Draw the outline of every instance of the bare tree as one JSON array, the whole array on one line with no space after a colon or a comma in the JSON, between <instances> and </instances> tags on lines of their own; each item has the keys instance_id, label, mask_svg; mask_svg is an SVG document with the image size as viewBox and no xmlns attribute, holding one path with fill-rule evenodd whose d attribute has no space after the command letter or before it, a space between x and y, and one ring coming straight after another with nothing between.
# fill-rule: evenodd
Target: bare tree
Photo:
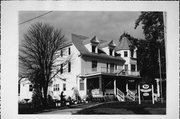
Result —
<instances>
[{"instance_id":1,"label":"bare tree","mask_svg":"<svg viewBox=\"0 0 180 119\"><path fill-rule=\"evenodd\" d=\"M40 23L36 23L30 27L28 31L24 36L24 40L21 47L20 48L19 63L21 71L20 76L27 77L31 82L34 86L34 88L38 89L41 93L43 100L43 101L46 105L47 100L47 96L48 86L52 79L53 78L58 74L61 69L61 64L56 62L61 59L60 58L60 52L58 51L62 50L62 46L65 44L65 40L64 35L63 36L61 30L55 29L54 27L47 24ZM63 65L67 64L67 62L71 59L67 59L63 64Z\"/></svg>"}]
</instances>

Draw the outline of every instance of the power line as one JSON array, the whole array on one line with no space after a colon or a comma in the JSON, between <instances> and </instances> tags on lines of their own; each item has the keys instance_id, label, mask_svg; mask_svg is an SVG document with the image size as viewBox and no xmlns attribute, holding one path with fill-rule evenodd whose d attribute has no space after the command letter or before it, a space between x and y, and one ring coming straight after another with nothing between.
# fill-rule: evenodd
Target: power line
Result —
<instances>
[{"instance_id":1,"label":"power line","mask_svg":"<svg viewBox=\"0 0 180 119\"><path fill-rule=\"evenodd\" d=\"M54 11L50 11L45 13L44 13L40 15L30 19L20 23L18 24L21 25L28 22L38 18L46 15Z\"/></svg>"}]
</instances>

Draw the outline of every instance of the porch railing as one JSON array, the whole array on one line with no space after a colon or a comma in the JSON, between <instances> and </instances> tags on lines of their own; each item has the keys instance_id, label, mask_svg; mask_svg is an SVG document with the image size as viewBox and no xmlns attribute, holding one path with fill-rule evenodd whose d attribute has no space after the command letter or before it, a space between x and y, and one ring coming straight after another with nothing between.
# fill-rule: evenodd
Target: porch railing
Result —
<instances>
[{"instance_id":1,"label":"porch railing","mask_svg":"<svg viewBox=\"0 0 180 119\"><path fill-rule=\"evenodd\" d=\"M99 73L104 73L113 74L122 75L129 76L130 75L135 76L139 76L140 75L139 71L133 71L121 69L112 68L102 67L98 67L94 68L84 69L84 74L88 74Z\"/></svg>"},{"instance_id":2,"label":"porch railing","mask_svg":"<svg viewBox=\"0 0 180 119\"><path fill-rule=\"evenodd\" d=\"M117 97L119 101L125 101L125 96L123 92L117 88Z\"/></svg>"},{"instance_id":3,"label":"porch railing","mask_svg":"<svg viewBox=\"0 0 180 119\"><path fill-rule=\"evenodd\" d=\"M135 101L135 92L131 91L132 90L127 90L127 93L126 98L127 98L132 101Z\"/></svg>"},{"instance_id":4,"label":"porch railing","mask_svg":"<svg viewBox=\"0 0 180 119\"><path fill-rule=\"evenodd\" d=\"M84 73L86 74L99 73L109 73L114 74L118 73L119 69L112 68L102 67L95 67L97 68L84 69Z\"/></svg>"},{"instance_id":5,"label":"porch railing","mask_svg":"<svg viewBox=\"0 0 180 119\"><path fill-rule=\"evenodd\" d=\"M129 76L128 75L136 76L140 76L140 75L139 71L132 71L128 70L124 70L118 74L123 75Z\"/></svg>"}]
</instances>

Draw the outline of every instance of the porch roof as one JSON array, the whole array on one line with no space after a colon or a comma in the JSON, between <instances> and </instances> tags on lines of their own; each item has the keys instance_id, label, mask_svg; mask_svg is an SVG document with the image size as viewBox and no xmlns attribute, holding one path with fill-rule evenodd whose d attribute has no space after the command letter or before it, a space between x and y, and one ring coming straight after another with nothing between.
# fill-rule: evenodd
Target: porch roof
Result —
<instances>
[{"instance_id":1,"label":"porch roof","mask_svg":"<svg viewBox=\"0 0 180 119\"><path fill-rule=\"evenodd\" d=\"M119 75L111 73L107 73L97 72L98 73L87 74L81 75L78 77L83 78L89 78L93 77L106 76L112 76L118 78L127 78L127 80L131 80L132 78L136 80L140 80L142 78L140 76L136 76L128 75L129 76L125 75Z\"/></svg>"}]
</instances>

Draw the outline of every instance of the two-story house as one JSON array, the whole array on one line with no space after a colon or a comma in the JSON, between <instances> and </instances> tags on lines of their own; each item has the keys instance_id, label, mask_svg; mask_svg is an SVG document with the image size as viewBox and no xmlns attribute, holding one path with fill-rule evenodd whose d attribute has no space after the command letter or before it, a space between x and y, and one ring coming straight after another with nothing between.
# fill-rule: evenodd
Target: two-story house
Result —
<instances>
[{"instance_id":1,"label":"two-story house","mask_svg":"<svg viewBox=\"0 0 180 119\"><path fill-rule=\"evenodd\" d=\"M130 47L131 42L124 36L116 46L115 42L113 40L107 41L99 39L95 36L91 37L82 36L82 35L71 34L71 36L66 44L58 53L60 53L60 57L57 61L61 66L61 71L53 78L52 83L49 87L48 92L54 99L60 99L60 95L62 90L66 96L71 96L69 97L74 98L77 93L81 98L86 98L90 93L94 97L102 97L105 95L116 95L120 94L125 95L129 89L130 85L129 81L132 82L136 82L139 78L139 74L137 71L136 50L138 49L131 50ZM69 62L63 65L68 58Z\"/></svg>"}]
</instances>

